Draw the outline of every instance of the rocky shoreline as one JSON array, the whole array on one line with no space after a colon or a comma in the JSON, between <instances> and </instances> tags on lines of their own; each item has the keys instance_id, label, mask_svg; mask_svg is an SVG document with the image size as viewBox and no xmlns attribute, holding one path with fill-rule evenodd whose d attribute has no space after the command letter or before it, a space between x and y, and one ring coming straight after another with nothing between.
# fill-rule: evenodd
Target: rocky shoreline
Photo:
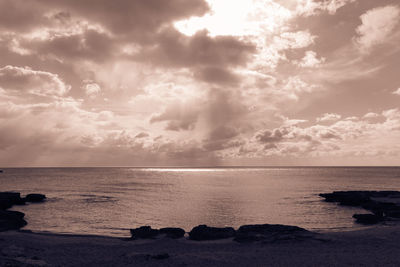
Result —
<instances>
[{"instance_id":1,"label":"rocky shoreline","mask_svg":"<svg viewBox=\"0 0 400 267\"><path fill-rule=\"evenodd\" d=\"M0 248L0 266L161 266L311 266L400 266L400 260L400 225L372 227L357 231L317 233L295 226L266 224L254 225L244 225L236 229L229 227L212 227L205 225L195 226L189 233L180 228L169 228L153 229L149 226L138 227L130 230L132 238L120 238L101 236L68 235L45 233L33 233L29 231L8 231L21 229L26 223L21 212L6 210L15 205L20 205L30 201L43 201L47 198L39 193L33 198L27 196L23 198L19 193L0 193ZM392 219L398 209L397 199L400 201L400 191L342 191L321 195L326 201L337 203L344 206L359 206L371 211L370 215L377 216L384 221Z\"/></svg>"},{"instance_id":2,"label":"rocky shoreline","mask_svg":"<svg viewBox=\"0 0 400 267\"><path fill-rule=\"evenodd\" d=\"M24 205L29 202L32 203L36 203L45 201L46 196L42 194L29 194L24 197L21 197L21 194L17 192L0 192L0 232L10 230L18 230L28 224L24 219L25 214L21 212L17 211L13 211L7 210L16 205Z\"/></svg>"},{"instance_id":3,"label":"rocky shoreline","mask_svg":"<svg viewBox=\"0 0 400 267\"><path fill-rule=\"evenodd\" d=\"M240 243L257 242L259 241L264 242L274 242L287 240L302 240L311 238L315 238L318 234L296 226L273 224L257 224L253 225L245 225L241 226L236 230L231 227L212 227L205 225L200 225L193 228L188 234L188 239L196 241L207 241L225 239L231 238L235 241ZM146 239L169 238L177 239L185 237L185 230L180 228L169 228L153 229L149 226L143 226L141 227L130 230L132 236L129 240Z\"/></svg>"},{"instance_id":4,"label":"rocky shoreline","mask_svg":"<svg viewBox=\"0 0 400 267\"><path fill-rule=\"evenodd\" d=\"M342 206L360 207L372 213L364 214L354 214L352 218L356 218L356 222L363 224L375 224L380 222L389 221L397 219L400 219L400 191L335 191L332 193L328 193L318 194L328 202L335 202Z\"/></svg>"},{"instance_id":5,"label":"rocky shoreline","mask_svg":"<svg viewBox=\"0 0 400 267\"><path fill-rule=\"evenodd\" d=\"M268 224L259 224L257 225L243 225L236 230L231 227L212 227L205 225L198 225L188 232L181 228L175 228L169 227L158 229L154 229L149 226L142 226L138 228L131 229L131 239L149 239L162 237L173 238L183 238L187 232L189 240L203 241L230 238L238 242L250 242L266 240L295 239L301 239L313 237L315 233L296 226ZM371 213L353 215L357 223L366 224L374 224L390 220L400 219L400 191L335 191L331 193L322 193L318 195L323 198L328 202L338 203L341 206L346 206L359 207L363 208ZM24 219L24 213L17 211L13 211L7 210L16 205L24 205L27 203L38 203L46 200L45 194L29 194L22 198L19 192L0 192L0 231L17 230L28 224Z\"/></svg>"}]
</instances>

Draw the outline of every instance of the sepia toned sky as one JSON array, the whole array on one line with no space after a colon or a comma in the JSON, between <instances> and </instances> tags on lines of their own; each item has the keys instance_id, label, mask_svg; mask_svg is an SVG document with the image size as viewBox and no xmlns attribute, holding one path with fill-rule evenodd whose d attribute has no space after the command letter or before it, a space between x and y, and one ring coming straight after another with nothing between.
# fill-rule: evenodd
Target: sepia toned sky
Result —
<instances>
[{"instance_id":1,"label":"sepia toned sky","mask_svg":"<svg viewBox=\"0 0 400 267\"><path fill-rule=\"evenodd\" d=\"M400 165L400 1L394 0L112 0L0 0L0 166L193 166L238 165Z\"/></svg>"}]
</instances>

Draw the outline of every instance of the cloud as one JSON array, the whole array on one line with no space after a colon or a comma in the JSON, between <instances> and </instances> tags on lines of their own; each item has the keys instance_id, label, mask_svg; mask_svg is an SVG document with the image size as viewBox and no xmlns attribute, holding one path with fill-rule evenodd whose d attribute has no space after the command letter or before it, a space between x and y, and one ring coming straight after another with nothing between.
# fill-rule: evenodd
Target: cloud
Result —
<instances>
[{"instance_id":1,"label":"cloud","mask_svg":"<svg viewBox=\"0 0 400 267\"><path fill-rule=\"evenodd\" d=\"M340 119L341 119L341 115L333 113L326 113L321 116L323 117L319 117L315 120L318 122L325 122L336 121Z\"/></svg>"},{"instance_id":2,"label":"cloud","mask_svg":"<svg viewBox=\"0 0 400 267\"><path fill-rule=\"evenodd\" d=\"M338 159L357 155L399 153L395 145L399 136L399 111L393 108L397 99L384 90L395 85L398 51L396 26L384 39L388 49L372 49L377 45L369 35L381 24L384 28L391 23L371 22L371 16L362 17L356 38L351 42L362 12L386 3L359 2L351 6L352 0L289 0L285 1L243 0L234 1L192 0L116 0L111 2L107 0L32 0L0 0L0 56L3 64L0 68L0 161L12 165L147 165L151 164L198 165L269 163L279 156L285 164L321 161L322 156ZM362 42L371 43L368 58L357 49ZM340 108L346 118L334 113L324 113L327 109L336 112Z\"/></svg>"},{"instance_id":3,"label":"cloud","mask_svg":"<svg viewBox=\"0 0 400 267\"><path fill-rule=\"evenodd\" d=\"M366 159L370 159L380 154L385 157L390 157L395 154L400 155L400 146L396 147L390 144L387 140L393 141L399 138L400 130L400 113L399 109L392 109L381 112L384 120L372 122L367 120L354 118L351 120L339 120L330 125L314 125L301 127L298 125L281 126L277 128L261 130L256 133L253 137L254 142L247 142L241 150L244 153L248 153L253 157L265 157L273 159L275 157L297 157L314 158L333 157L338 160L355 157ZM257 144L261 144L263 149L257 148ZM371 117L366 114L362 117ZM381 138L383 133L386 138Z\"/></svg>"},{"instance_id":4,"label":"cloud","mask_svg":"<svg viewBox=\"0 0 400 267\"><path fill-rule=\"evenodd\" d=\"M70 86L66 85L57 75L52 73L43 71L33 70L27 67L20 67L12 66L8 65L0 69L0 88L2 88L8 96L19 96L25 94L37 96L54 97L61 96L65 94L70 90Z\"/></svg>"},{"instance_id":5,"label":"cloud","mask_svg":"<svg viewBox=\"0 0 400 267\"><path fill-rule=\"evenodd\" d=\"M317 58L317 53L313 51L306 51L305 56L299 61L294 61L294 64L305 68L314 68L319 66L327 59L323 58L325 57Z\"/></svg>"},{"instance_id":6,"label":"cloud","mask_svg":"<svg viewBox=\"0 0 400 267\"><path fill-rule=\"evenodd\" d=\"M208 11L208 4L201 0L188 0L190 1L178 0L165 1L159 0L139 0L135 1L123 0L116 0L111 3L107 0L88 0L84 2L76 0L62 0L58 1L44 0L37 0L44 6L60 10L67 10L73 15L80 16L85 18L93 23L97 23L105 26L109 31L119 35L125 35L136 40L144 41L153 34L162 26L171 23L176 20L181 19L195 15L201 15Z\"/></svg>"},{"instance_id":7,"label":"cloud","mask_svg":"<svg viewBox=\"0 0 400 267\"><path fill-rule=\"evenodd\" d=\"M298 14L305 16L308 16L319 15L323 12L327 12L331 15L334 15L338 9L350 3L352 3L356 1L357 0L324 0L320 1L310 0L296 0L297 6L296 10Z\"/></svg>"},{"instance_id":8,"label":"cloud","mask_svg":"<svg viewBox=\"0 0 400 267\"><path fill-rule=\"evenodd\" d=\"M400 95L400 88L398 88L398 89L392 92L392 93L396 95Z\"/></svg>"},{"instance_id":9,"label":"cloud","mask_svg":"<svg viewBox=\"0 0 400 267\"><path fill-rule=\"evenodd\" d=\"M388 38L390 38L392 33L399 21L400 11L400 7L393 5L388 6L380 7L369 10L360 17L362 24L357 27L356 31L358 35L355 40L361 50L366 52L378 45L386 42Z\"/></svg>"},{"instance_id":10,"label":"cloud","mask_svg":"<svg viewBox=\"0 0 400 267\"><path fill-rule=\"evenodd\" d=\"M143 132L139 133L134 137L137 138L145 138L151 136L147 133Z\"/></svg>"},{"instance_id":11,"label":"cloud","mask_svg":"<svg viewBox=\"0 0 400 267\"><path fill-rule=\"evenodd\" d=\"M84 84L83 88L86 94L87 95L91 98L95 98L97 94L99 94L101 91L101 87L96 83L89 80L84 81Z\"/></svg>"},{"instance_id":12,"label":"cloud","mask_svg":"<svg viewBox=\"0 0 400 267\"><path fill-rule=\"evenodd\" d=\"M238 0L234 1L224 0L207 0L210 7L210 11L202 17L195 17L175 22L174 25L179 31L187 35L192 35L199 31L204 30L209 31L211 36L251 36L262 35L266 30L271 32L277 30L288 20L293 16L290 10L278 4L274 1L254 0L250 1L246 0Z\"/></svg>"},{"instance_id":13,"label":"cloud","mask_svg":"<svg viewBox=\"0 0 400 267\"><path fill-rule=\"evenodd\" d=\"M251 54L255 52L255 46L249 42L243 41L231 36L226 36L210 37L207 31L202 31L197 33L193 36L189 37L182 35L174 29L167 29L158 36L157 41L159 45L154 48L150 47L146 48L138 55L138 59L147 60L163 65L180 67L185 66L236 66L245 65Z\"/></svg>"},{"instance_id":14,"label":"cloud","mask_svg":"<svg viewBox=\"0 0 400 267\"><path fill-rule=\"evenodd\" d=\"M167 125L165 129L171 131L192 130L194 129L199 115L198 106L197 109L188 103L184 103L176 102L167 107L165 111L161 114L155 115L150 119L150 123L153 123L167 121Z\"/></svg>"},{"instance_id":15,"label":"cloud","mask_svg":"<svg viewBox=\"0 0 400 267\"><path fill-rule=\"evenodd\" d=\"M309 31L299 31L295 32L284 32L279 35L280 36L275 36L273 40L274 44L274 47L278 50L295 49L304 48L309 46L315 42L316 36L312 35Z\"/></svg>"}]
</instances>

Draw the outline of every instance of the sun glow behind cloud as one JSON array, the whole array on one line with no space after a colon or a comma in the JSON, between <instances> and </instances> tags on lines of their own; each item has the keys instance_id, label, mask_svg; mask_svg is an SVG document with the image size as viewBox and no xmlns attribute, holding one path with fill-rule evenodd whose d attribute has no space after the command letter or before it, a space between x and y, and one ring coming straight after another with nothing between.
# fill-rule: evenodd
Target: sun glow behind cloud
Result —
<instances>
[{"instance_id":1,"label":"sun glow behind cloud","mask_svg":"<svg viewBox=\"0 0 400 267\"><path fill-rule=\"evenodd\" d=\"M270 32L279 31L285 21L292 17L291 11L269 0L237 0L233 1L227 0L207 0L211 10L212 11L202 17L193 17L189 19L178 21L174 24L177 29L184 34L190 36L201 30L207 30L211 36L225 35L240 36L259 35L266 32Z\"/></svg>"}]
</instances>

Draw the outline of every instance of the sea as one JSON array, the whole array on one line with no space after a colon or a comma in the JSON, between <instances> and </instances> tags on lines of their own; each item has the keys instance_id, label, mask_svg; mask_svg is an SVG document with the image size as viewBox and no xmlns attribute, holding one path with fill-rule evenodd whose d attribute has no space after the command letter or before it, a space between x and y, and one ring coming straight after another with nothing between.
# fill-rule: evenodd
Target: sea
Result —
<instances>
[{"instance_id":1,"label":"sea","mask_svg":"<svg viewBox=\"0 0 400 267\"><path fill-rule=\"evenodd\" d=\"M236 228L245 224L279 224L294 225L319 232L352 230L364 227L355 223L352 217L353 213L367 213L359 208L339 206L334 203L325 202L318 194L341 190L400 190L400 167L229 167L207 168L124 168L6 168L0 175L0 191L17 191L24 195L30 193L44 193L48 199L45 203L15 206L11 209L24 212L28 224L24 229L40 232L128 237L130 229L149 224L152 228L171 227L180 227L188 231L200 224L219 227L231 226Z\"/></svg>"}]
</instances>

